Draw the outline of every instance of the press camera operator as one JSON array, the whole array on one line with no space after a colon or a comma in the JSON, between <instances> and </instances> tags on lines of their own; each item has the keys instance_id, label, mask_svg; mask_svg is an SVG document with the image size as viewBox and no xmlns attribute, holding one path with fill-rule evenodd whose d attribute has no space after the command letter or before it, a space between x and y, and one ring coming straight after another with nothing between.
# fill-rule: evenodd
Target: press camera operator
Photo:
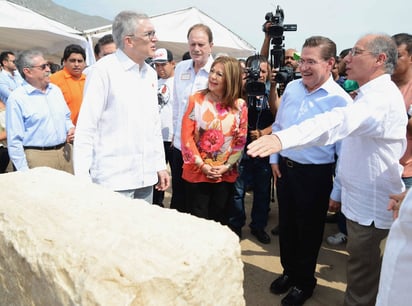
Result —
<instances>
[{"instance_id":1,"label":"press camera operator","mask_svg":"<svg viewBox=\"0 0 412 306\"><path fill-rule=\"evenodd\" d=\"M253 190L253 199L250 228L251 234L255 236L260 243L267 244L272 240L266 232L270 200L271 182L272 173L268 158L252 158L244 152L238 168L239 176L235 182L234 201L233 209L230 214L229 223L230 228L241 238L242 234L242 228L245 224L246 219L244 203L244 199L247 187L251 186ZM246 62L247 77L243 92L245 101L248 103L248 132L246 145L264 135L271 134L276 111L275 103L277 99L276 88L276 84L271 76L269 63L267 57L259 55L249 56Z\"/></svg>"},{"instance_id":2,"label":"press camera operator","mask_svg":"<svg viewBox=\"0 0 412 306\"><path fill-rule=\"evenodd\" d=\"M297 59L295 59L295 54L298 50L291 48L285 50L282 48L282 52L277 54L278 58L280 56L281 65L278 67L272 67L271 76L271 83L273 88L277 88L273 92L275 104L275 115L280 105L281 97L283 93L288 82L277 83L276 79L276 74L280 67L286 67L290 68L288 70L292 76L289 79L299 78L299 67ZM264 33L264 38L260 53L263 57L270 59L272 56L270 49L272 42L272 36L270 31L270 27L276 25L270 20L273 19L273 15L268 17L269 13L265 17L267 21L263 24L262 29ZM279 225L277 224L271 231L272 235L279 235ZM277 48L278 48L283 46L283 33L281 33L281 41L277 42L278 44ZM280 20L276 22L283 24L283 20ZM281 14L277 10L276 15ZM282 18L283 18L283 10L282 12Z\"/></svg>"},{"instance_id":3,"label":"press camera operator","mask_svg":"<svg viewBox=\"0 0 412 306\"><path fill-rule=\"evenodd\" d=\"M285 50L285 53L283 59L283 66L289 67L293 69L294 72L298 72L299 70L298 62L295 58L295 53L299 52L295 49L291 48ZM271 21L267 21L264 25L264 40L261 49L260 54L265 57L269 58L270 47L271 37L268 31L268 27L271 25Z\"/></svg>"},{"instance_id":4,"label":"press camera operator","mask_svg":"<svg viewBox=\"0 0 412 306\"><path fill-rule=\"evenodd\" d=\"M297 54L297 50L292 48L285 50L284 47L284 31L297 31L297 24L283 24L284 16L284 11L278 6L275 14L268 12L265 17L266 21L262 27L264 34L264 40L262 45L260 54L268 58L272 67L272 74L277 83L277 92L279 97L281 96L288 82L301 77L299 72L299 68L297 58L294 56ZM276 109L279 107L280 99L277 99Z\"/></svg>"}]
</instances>

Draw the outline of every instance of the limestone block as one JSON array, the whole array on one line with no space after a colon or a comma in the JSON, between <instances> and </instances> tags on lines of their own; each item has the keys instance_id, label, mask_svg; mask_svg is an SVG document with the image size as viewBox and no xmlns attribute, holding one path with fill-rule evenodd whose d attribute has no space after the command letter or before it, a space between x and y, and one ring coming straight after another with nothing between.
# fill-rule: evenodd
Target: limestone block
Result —
<instances>
[{"instance_id":1,"label":"limestone block","mask_svg":"<svg viewBox=\"0 0 412 306\"><path fill-rule=\"evenodd\" d=\"M226 305L244 305L243 290L243 266L238 238L226 227L212 221L205 220L153 205L140 200L132 200L63 172L47 168L36 168L25 172L16 172L0 175L1 196L0 205L0 305L66 305Z\"/></svg>"}]
</instances>

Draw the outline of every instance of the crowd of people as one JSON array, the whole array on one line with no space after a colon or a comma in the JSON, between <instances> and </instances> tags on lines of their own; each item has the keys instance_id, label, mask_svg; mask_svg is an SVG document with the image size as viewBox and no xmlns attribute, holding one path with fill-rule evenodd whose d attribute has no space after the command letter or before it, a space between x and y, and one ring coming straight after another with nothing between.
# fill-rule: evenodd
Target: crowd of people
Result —
<instances>
[{"instance_id":1,"label":"crowd of people","mask_svg":"<svg viewBox=\"0 0 412 306\"><path fill-rule=\"evenodd\" d=\"M262 244L272 243L266 230L272 189L277 192L279 224L269 232L279 237L282 273L268 286L273 294L286 294L281 305L301 305L312 296L317 284L315 270L328 212L336 212L339 233L327 238L329 244L347 243L347 284L343 305L406 305L411 297L407 289L407 276L400 282L393 277L393 269L409 269L411 263L403 246L412 241L403 233L401 219L410 224L410 194L401 203L412 180L412 35L404 33L389 36L385 34L367 34L337 56L337 46L329 37L311 36L304 41L301 51L286 49L281 59L283 65L293 71L294 79L279 83L279 67L272 67L270 52L270 34L265 31L261 52L246 59L238 59L225 54L213 55L213 33L206 24L195 24L187 31L188 53L178 63L169 49L156 48L157 38L155 28L148 15L124 10L115 17L111 34L100 38L95 47L96 64L86 67L86 52L80 45L70 44L62 52L61 65L51 64L40 50L26 50L22 52L3 51L0 55L0 173L44 166L67 172L133 199L138 199L227 225L241 239L246 220L245 193L253 191L250 232ZM248 91L250 75L256 69L255 81L263 91L258 93ZM171 189L171 203L165 203L165 191ZM386 250L381 247L390 234Z\"/></svg>"}]
</instances>

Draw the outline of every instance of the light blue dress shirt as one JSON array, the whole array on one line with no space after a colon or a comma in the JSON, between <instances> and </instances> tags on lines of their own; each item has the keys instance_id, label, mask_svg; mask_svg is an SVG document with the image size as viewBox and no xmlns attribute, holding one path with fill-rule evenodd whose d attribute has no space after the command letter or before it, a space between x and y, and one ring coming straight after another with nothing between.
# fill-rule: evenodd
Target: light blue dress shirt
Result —
<instances>
[{"instance_id":1,"label":"light blue dress shirt","mask_svg":"<svg viewBox=\"0 0 412 306\"><path fill-rule=\"evenodd\" d=\"M180 62L175 69L173 100L173 129L174 133L173 142L174 147L181 150L181 133L182 119L187 107L189 96L198 91L207 88L208 84L208 76L213 60L212 56L209 56L208 62L196 74L193 66L194 62L191 59Z\"/></svg>"},{"instance_id":2,"label":"light blue dress shirt","mask_svg":"<svg viewBox=\"0 0 412 306\"><path fill-rule=\"evenodd\" d=\"M314 92L308 92L301 79L296 80L288 84L282 97L282 101L278 110L275 122L272 127L273 132L279 131L300 123L319 114L327 112L336 107L343 107L353 102L351 98L331 77ZM338 154L340 143L323 146L316 146L305 148L282 150L281 155L302 164L326 164L335 162L335 153ZM270 163L278 163L278 154L271 156Z\"/></svg>"},{"instance_id":3,"label":"light blue dress shirt","mask_svg":"<svg viewBox=\"0 0 412 306\"><path fill-rule=\"evenodd\" d=\"M68 131L74 126L70 118L70 111L65 101L61 90L55 84L49 84L45 93L26 82L24 82L22 86L17 88L10 95L6 107L6 128L9 154L11 159L17 170L27 170L28 166L24 151L24 146L31 146L42 147L53 146L64 143L66 140Z\"/></svg>"},{"instance_id":4,"label":"light blue dress shirt","mask_svg":"<svg viewBox=\"0 0 412 306\"><path fill-rule=\"evenodd\" d=\"M23 84L23 79L17 71L15 71L14 75L4 70L3 70L1 71L0 72L0 100L4 102L6 104L9 96L12 91Z\"/></svg>"}]
</instances>

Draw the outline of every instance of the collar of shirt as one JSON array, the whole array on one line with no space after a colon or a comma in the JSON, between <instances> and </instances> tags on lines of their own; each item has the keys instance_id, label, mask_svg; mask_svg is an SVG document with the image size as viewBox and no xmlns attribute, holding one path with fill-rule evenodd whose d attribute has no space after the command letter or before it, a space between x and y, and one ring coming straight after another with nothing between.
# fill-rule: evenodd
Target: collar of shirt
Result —
<instances>
[{"instance_id":1,"label":"collar of shirt","mask_svg":"<svg viewBox=\"0 0 412 306\"><path fill-rule=\"evenodd\" d=\"M69 72L66 67L63 67L62 72L64 74L64 78L67 79L73 78L71 74ZM74 79L80 81L85 80L85 76L86 78L85 74L81 73L83 74L81 75L80 79Z\"/></svg>"},{"instance_id":2,"label":"collar of shirt","mask_svg":"<svg viewBox=\"0 0 412 306\"><path fill-rule=\"evenodd\" d=\"M121 49L117 49L115 53L119 61L121 66L123 67L125 71L135 69L139 72L141 76L144 76L146 73L149 65L145 63L143 65L140 70L140 65L135 62L126 55Z\"/></svg>"},{"instance_id":3,"label":"collar of shirt","mask_svg":"<svg viewBox=\"0 0 412 306\"><path fill-rule=\"evenodd\" d=\"M3 68L0 72L2 73L6 76L11 79L15 79L19 75L17 70L14 71L13 74L11 72L7 71L4 69Z\"/></svg>"},{"instance_id":4,"label":"collar of shirt","mask_svg":"<svg viewBox=\"0 0 412 306\"><path fill-rule=\"evenodd\" d=\"M389 74L384 74L382 75L377 77L369 81L363 85L358 89L358 93L355 99L359 99L360 97L372 92L376 91L376 88L381 86L385 86L389 82L391 78ZM378 85L381 83L383 85Z\"/></svg>"},{"instance_id":5,"label":"collar of shirt","mask_svg":"<svg viewBox=\"0 0 412 306\"><path fill-rule=\"evenodd\" d=\"M305 92L308 94L306 95L311 95L319 91L319 90L323 90L327 92L328 93L334 92L336 87L335 84L336 83L333 79L331 74L328 79L320 86L318 88L311 92L308 92L308 91L303 83L302 79L300 79L302 86L304 86L305 90Z\"/></svg>"},{"instance_id":6,"label":"collar of shirt","mask_svg":"<svg viewBox=\"0 0 412 306\"><path fill-rule=\"evenodd\" d=\"M212 56L213 55L209 55L207 63L198 71L200 71L204 70L205 72L209 73L214 60ZM194 63L192 59L189 59L190 63L187 67L187 71L194 70Z\"/></svg>"},{"instance_id":7,"label":"collar of shirt","mask_svg":"<svg viewBox=\"0 0 412 306\"><path fill-rule=\"evenodd\" d=\"M25 80L24 79L24 84L23 82L22 86L28 95L31 95L36 93L47 94L50 90L52 85L49 83L46 88L46 92L44 93L39 89L33 86Z\"/></svg>"}]
</instances>

